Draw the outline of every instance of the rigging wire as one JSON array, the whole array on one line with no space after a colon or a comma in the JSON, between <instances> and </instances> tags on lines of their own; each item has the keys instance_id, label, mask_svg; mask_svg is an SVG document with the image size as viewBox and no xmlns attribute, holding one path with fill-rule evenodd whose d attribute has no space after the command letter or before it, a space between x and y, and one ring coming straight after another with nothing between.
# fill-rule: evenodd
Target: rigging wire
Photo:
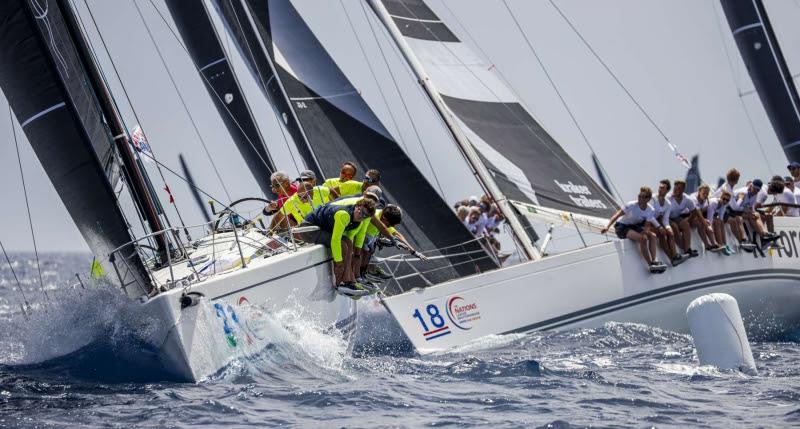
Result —
<instances>
[{"instance_id":1,"label":"rigging wire","mask_svg":"<svg viewBox=\"0 0 800 429\"><path fill-rule=\"evenodd\" d=\"M404 139L383 89L379 82L377 75L370 61L363 44L355 28L352 20L343 0L339 0L339 3L345 15L346 19L351 31L357 42L363 57L369 69L371 75L378 89L384 104L387 109L400 141L407 153L408 151Z\"/></svg>"},{"instance_id":2,"label":"rigging wire","mask_svg":"<svg viewBox=\"0 0 800 429\"><path fill-rule=\"evenodd\" d=\"M544 63L538 54L532 43L523 29L506 0L502 1L519 32L523 37L527 45L543 71L548 81L554 90L571 119L576 128L579 132L583 140L597 160L597 164L600 168L601 172L606 178L611 185L619 201L624 201L619 191L610 177L608 173L599 161L597 153L591 144L588 138L573 112L570 108L563 95L556 84Z\"/></svg>"},{"instance_id":3,"label":"rigging wire","mask_svg":"<svg viewBox=\"0 0 800 429\"><path fill-rule=\"evenodd\" d=\"M364 17L368 24L372 34L380 52L384 63L392 79L393 85L398 95L398 98L401 102L414 132L416 138L422 150L428 165L431 170L433 177L442 198L446 197L440 182L421 137L420 133L410 112L410 110L400 89L397 78L389 63L387 56L377 36L377 33L370 18L363 1L359 1ZM408 67L403 67L415 81L417 80L410 71ZM435 116L443 123L443 119L436 112ZM389 44L397 49L396 45L390 39ZM433 111L433 107L430 102L425 104ZM396 55L401 55L398 51Z\"/></svg>"},{"instance_id":4,"label":"rigging wire","mask_svg":"<svg viewBox=\"0 0 800 429\"><path fill-rule=\"evenodd\" d=\"M21 180L26 206L32 241L37 265L37 268L41 291L47 301L49 301L49 297L45 289L41 269L41 267L33 224L29 201L21 158L15 124L10 104L9 105L9 118L13 136L16 152L20 173Z\"/></svg>"},{"instance_id":5,"label":"rigging wire","mask_svg":"<svg viewBox=\"0 0 800 429\"><path fill-rule=\"evenodd\" d=\"M755 126L755 124L744 100L739 83L740 70L734 66L734 62L727 45L725 41L724 32L721 23L724 17L720 15L720 11L717 7L716 0L711 4L714 11L715 19L715 23L718 30L718 34L726 56L728 66L731 73L738 96L737 97L744 113L747 118L749 126L757 142L760 151L769 170L774 171L766 154L763 143Z\"/></svg>"},{"instance_id":6,"label":"rigging wire","mask_svg":"<svg viewBox=\"0 0 800 429\"><path fill-rule=\"evenodd\" d=\"M241 53L245 54L255 69L255 73L266 97L270 102L280 130L296 169L299 171L298 164L290 147L284 127L288 127L288 119L284 119L282 114L277 110L277 103L273 101L272 97L269 93L269 83L274 79L278 79L274 73L269 80L265 81L264 76L255 58L255 56L249 44L245 42L240 44L246 48L246 53L243 49ZM237 13L236 13L233 5L229 2L230 7L233 12L236 19L235 25L244 38L245 31ZM313 151L307 142L298 142L293 139L296 149L299 150L299 145L303 144L307 145L313 156ZM298 124L298 128L302 131L302 127ZM235 23L229 23L230 26ZM304 164L307 168L310 166ZM305 138L304 133L302 138ZM320 172L323 170L320 167Z\"/></svg>"},{"instance_id":7,"label":"rigging wire","mask_svg":"<svg viewBox=\"0 0 800 429\"><path fill-rule=\"evenodd\" d=\"M670 140L663 130L658 126L654 120L639 102L611 69L608 65L588 42L569 19L554 2L554 0L548 0L548 1L592 54L595 58L604 68L610 75L625 93L628 97L663 138L666 142L670 142Z\"/></svg>"},{"instance_id":8,"label":"rigging wire","mask_svg":"<svg viewBox=\"0 0 800 429\"><path fill-rule=\"evenodd\" d=\"M231 196L212 157L203 137L178 87L173 75L168 66L164 57L138 4L136 0L131 0L149 37L174 89L185 112L208 158L224 192L231 202L232 200ZM177 205L173 204L174 209L178 212ZM159 170L163 181L163 175Z\"/></svg>"},{"instance_id":9,"label":"rigging wire","mask_svg":"<svg viewBox=\"0 0 800 429\"><path fill-rule=\"evenodd\" d=\"M19 291L22 297L24 304L23 313L27 314L27 310L31 308L24 291L21 283L18 277L11 261L1 241L0 242L0 246L14 278L16 282Z\"/></svg>"},{"instance_id":10,"label":"rigging wire","mask_svg":"<svg viewBox=\"0 0 800 429\"><path fill-rule=\"evenodd\" d=\"M125 85L123 81L103 35L96 20L93 12L88 3L88 0L84 0L85 5L105 52L110 62L124 94L136 121L141 126L142 122L140 119ZM159 166L161 163L156 162L157 170L165 186L168 187L162 171ZM162 212L168 226L171 227L170 220L166 213ZM139 161L141 158L138 150L133 153ZM156 159L151 147L150 158ZM142 169L142 174L148 178L146 169ZM144 198L144 196L137 196L140 198ZM153 203L158 204L158 200ZM144 191L149 193L149 190ZM148 185L150 184L148 179ZM175 209L177 213L177 207Z\"/></svg>"},{"instance_id":11,"label":"rigging wire","mask_svg":"<svg viewBox=\"0 0 800 429\"><path fill-rule=\"evenodd\" d=\"M99 57L95 49L94 44L89 36L89 33L82 17L78 10L75 0L70 0L72 8L84 35L93 61L94 61L106 87L111 88L107 75L100 65ZM147 231L143 215L136 207L133 211L135 212L140 225L143 231ZM111 142L109 142L113 156L113 162L121 166L123 162L119 159L119 155ZM135 236L131 223L128 221L124 210L120 206L120 212L125 220L129 232L131 236ZM115 199L119 207L119 199L125 187L121 187L117 193L115 190ZM118 101L115 97L111 97L112 102L118 111L121 111ZM127 178L125 174L120 174L123 183L127 184ZM151 236L146 239L152 246L156 246ZM129 184L127 187L130 193L135 194L135 192ZM88 10L88 3L84 0L85 5Z\"/></svg>"},{"instance_id":12,"label":"rigging wire","mask_svg":"<svg viewBox=\"0 0 800 429\"><path fill-rule=\"evenodd\" d=\"M253 148L264 166L270 173L274 172L267 161L261 155L256 148L256 145L245 132L241 124L227 106L222 97L214 89L213 94L221 103L227 113L242 133L246 140ZM191 55L179 36L172 27L156 4L152 0L148 0L151 6L156 12L164 25L184 52L191 58ZM220 45L225 53L227 61L232 72L235 74L233 62L231 60L230 49L229 45L227 48L220 43ZM209 80L206 76L200 69L198 65L192 60L192 64L200 75L202 80L210 87L213 88ZM289 145L282 127L281 130L284 140L289 150ZM290 149L290 156L297 169L297 164ZM226 40L226 44L229 44L228 33L223 31ZM268 155L269 151L266 146L266 142L263 142L265 151ZM213 22L209 15L209 20L213 26ZM256 128L259 125L255 124Z\"/></svg>"}]
</instances>

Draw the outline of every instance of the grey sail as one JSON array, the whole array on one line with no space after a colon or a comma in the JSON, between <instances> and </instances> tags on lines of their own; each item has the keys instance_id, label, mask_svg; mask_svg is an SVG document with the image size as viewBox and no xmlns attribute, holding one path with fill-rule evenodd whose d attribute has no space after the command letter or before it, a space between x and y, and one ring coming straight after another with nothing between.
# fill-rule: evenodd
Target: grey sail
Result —
<instances>
[{"instance_id":1,"label":"grey sail","mask_svg":"<svg viewBox=\"0 0 800 429\"><path fill-rule=\"evenodd\" d=\"M117 203L115 195L107 177L104 164L112 151L112 138L104 121L95 95L89 83L89 78L80 60L58 4L54 2L7 0L0 3L0 85L34 151L83 237L98 259L109 269L111 265L108 260L111 251L132 240L126 221ZM127 261L127 271L121 274L141 285L149 286L150 282L144 264L134 253ZM132 294L142 294L141 290L128 290Z\"/></svg>"},{"instance_id":2,"label":"grey sail","mask_svg":"<svg viewBox=\"0 0 800 429\"><path fill-rule=\"evenodd\" d=\"M203 0L167 0L166 4L175 22L186 47L218 111L243 158L264 194L268 196L273 196L270 184L270 175L276 168L267 149L266 144L220 42L213 24L208 14Z\"/></svg>"},{"instance_id":3,"label":"grey sail","mask_svg":"<svg viewBox=\"0 0 800 429\"><path fill-rule=\"evenodd\" d=\"M541 206L605 219L612 216L618 207L613 198L581 168L531 115L509 88L498 79L489 66L452 32L422 0L374 0L382 3L397 28L437 88L448 109L453 113L470 142L479 154L505 196L510 199Z\"/></svg>"},{"instance_id":4,"label":"grey sail","mask_svg":"<svg viewBox=\"0 0 800 429\"><path fill-rule=\"evenodd\" d=\"M337 177L342 161L354 161L362 172L371 167L380 170L387 201L400 205L404 210L403 233L421 250L438 249L447 257L419 265L420 271L428 271L426 277L433 283L497 267L495 261L467 230L382 124L326 51L288 0L265 1L222 1L222 10L227 6L241 22L254 23L255 34L236 38L252 43L243 49L267 55L261 62L275 68L277 79L291 104L283 117L296 121L303 132L304 142L313 158L305 160L309 164L318 164L325 177ZM230 12L225 19L233 19Z\"/></svg>"}]
</instances>

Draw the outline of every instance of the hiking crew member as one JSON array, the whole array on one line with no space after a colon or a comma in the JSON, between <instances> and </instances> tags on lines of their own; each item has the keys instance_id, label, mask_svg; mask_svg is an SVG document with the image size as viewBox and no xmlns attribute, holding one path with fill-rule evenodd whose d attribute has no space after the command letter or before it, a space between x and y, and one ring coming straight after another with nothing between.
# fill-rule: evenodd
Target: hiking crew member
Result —
<instances>
[{"instance_id":1,"label":"hiking crew member","mask_svg":"<svg viewBox=\"0 0 800 429\"><path fill-rule=\"evenodd\" d=\"M723 246L718 245L711 224L705 217L709 202L710 187L706 184L701 184L697 192L689 196L693 201L695 208L690 219L690 223L694 226L703 242L706 251L718 252L724 250Z\"/></svg>"},{"instance_id":2,"label":"hiking crew member","mask_svg":"<svg viewBox=\"0 0 800 429\"><path fill-rule=\"evenodd\" d=\"M655 212L655 217L660 227L654 228L661 246L667 256L674 267L686 260L676 251L674 234L669 223L669 216L671 204L666 196L671 189L671 183L668 179L664 179L659 182L658 193L653 197L650 203Z\"/></svg>"},{"instance_id":3,"label":"hiking crew member","mask_svg":"<svg viewBox=\"0 0 800 429\"><path fill-rule=\"evenodd\" d=\"M787 165L787 169L789 170L790 174L793 179L794 184L796 188L800 187L800 163L795 161L794 161Z\"/></svg>"},{"instance_id":4,"label":"hiking crew member","mask_svg":"<svg viewBox=\"0 0 800 429\"><path fill-rule=\"evenodd\" d=\"M716 241L722 248L722 252L726 255L731 255L736 252L727 244L727 236L725 228L725 224L727 220L727 211L731 198L731 194L726 191L722 191L719 198L709 198L704 215L705 219L711 226ZM737 238L743 237L743 232L731 226L731 228Z\"/></svg>"},{"instance_id":5,"label":"hiking crew member","mask_svg":"<svg viewBox=\"0 0 800 429\"><path fill-rule=\"evenodd\" d=\"M339 198L358 195L362 194L365 190L371 186L379 186L380 182L380 172L377 170L371 169L366 172L362 181L351 180L345 181L341 181L333 186L329 187L331 188L332 198ZM330 182L332 184L335 182Z\"/></svg>"},{"instance_id":6,"label":"hiking crew member","mask_svg":"<svg viewBox=\"0 0 800 429\"><path fill-rule=\"evenodd\" d=\"M670 213L670 224L676 236L676 241L682 249L685 255L695 257L699 255L697 251L691 248L691 231L690 218L695 210L694 201L684 194L686 182L680 179L674 181L674 187L672 195L669 200L672 206Z\"/></svg>"},{"instance_id":7,"label":"hiking crew member","mask_svg":"<svg viewBox=\"0 0 800 429\"><path fill-rule=\"evenodd\" d=\"M624 207L614 214L606 227L601 230L601 234L605 234L613 224L617 235L621 239L626 238L638 243L641 255L647 264L650 272L662 272L665 267L657 258L657 238L655 233L644 228L646 222L656 228L661 226L655 218L655 211L648 203L652 197L652 192L650 188L645 186L640 189L637 200L626 203Z\"/></svg>"},{"instance_id":8,"label":"hiking crew member","mask_svg":"<svg viewBox=\"0 0 800 429\"><path fill-rule=\"evenodd\" d=\"M316 176L311 170L306 170L302 172L297 180L299 183L298 192L291 196L284 204L282 208L274 216L288 219L291 226L299 225L307 215L311 213L314 209L327 203L330 201L330 189L323 186L316 186ZM278 219L278 229L285 230L289 227L283 219Z\"/></svg>"},{"instance_id":9,"label":"hiking crew member","mask_svg":"<svg viewBox=\"0 0 800 429\"><path fill-rule=\"evenodd\" d=\"M385 208L376 210L374 217L375 217L385 226L388 233L392 235L392 239L401 242L410 249L412 255L416 254L415 250L395 228L402 222L402 211L398 206L389 204ZM380 231L377 226L372 223L367 227L365 242L362 251L360 270L360 276L367 274L369 263L376 250L378 243ZM386 275L378 266L371 273L383 279Z\"/></svg>"},{"instance_id":10,"label":"hiking crew member","mask_svg":"<svg viewBox=\"0 0 800 429\"><path fill-rule=\"evenodd\" d=\"M768 229L773 231L772 222L772 216L797 216L797 209L794 207L797 203L793 189L789 189L785 184L783 178L780 176L774 176L769 184L767 193L772 196L775 204L788 204L775 207L770 211L768 219Z\"/></svg>"},{"instance_id":11,"label":"hiking crew member","mask_svg":"<svg viewBox=\"0 0 800 429\"><path fill-rule=\"evenodd\" d=\"M796 203L800 205L800 187L795 186L793 178L787 175L784 179L784 184L786 188L793 192L795 199ZM786 211L788 217L789 216L795 217L800 216L800 208L794 207L790 208Z\"/></svg>"},{"instance_id":12,"label":"hiking crew member","mask_svg":"<svg viewBox=\"0 0 800 429\"><path fill-rule=\"evenodd\" d=\"M740 174L738 170L732 167L726 174L726 181L722 185L717 188L711 196L714 198L719 198L722 192L726 191L731 194L733 199L735 200L735 196L734 191L737 185L740 178Z\"/></svg>"},{"instance_id":13,"label":"hiking crew member","mask_svg":"<svg viewBox=\"0 0 800 429\"><path fill-rule=\"evenodd\" d=\"M737 197L738 204L742 211L742 216L745 222L758 234L762 241L771 241L778 237L773 234L767 232L762 221L761 217L756 210L761 207L768 197L767 193L762 190L763 182L759 179L754 179L745 187L738 189L735 193Z\"/></svg>"},{"instance_id":14,"label":"hiking crew member","mask_svg":"<svg viewBox=\"0 0 800 429\"><path fill-rule=\"evenodd\" d=\"M363 245L367 227L375 212L375 202L368 198L353 198L332 202L314 209L304 220L301 226L316 226L321 229L310 235L304 233L300 236L306 241L311 241L318 244L329 245L334 265L334 273L337 289L344 294L358 294L359 291L355 284L355 279L352 267L354 248L360 249Z\"/></svg>"}]
</instances>

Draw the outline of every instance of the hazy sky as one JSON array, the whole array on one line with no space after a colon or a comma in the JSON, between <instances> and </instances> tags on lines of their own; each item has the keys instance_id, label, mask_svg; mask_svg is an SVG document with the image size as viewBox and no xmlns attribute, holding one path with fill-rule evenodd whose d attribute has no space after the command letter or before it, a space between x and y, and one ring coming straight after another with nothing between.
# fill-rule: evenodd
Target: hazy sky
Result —
<instances>
[{"instance_id":1,"label":"hazy sky","mask_svg":"<svg viewBox=\"0 0 800 429\"><path fill-rule=\"evenodd\" d=\"M737 166L747 178L785 172L785 159L742 63L716 0L605 0L553 0L668 137L687 156L700 154L702 176L713 183L729 166ZM159 160L179 172L178 154L185 155L200 186L221 200L259 194L189 58L147 0L135 0L153 34L196 125L197 133L182 105L132 0L88 0L137 115L131 110L82 1L75 1L130 127L140 121ZM683 176L686 171L674 158L660 135L547 0L507 0L511 9L617 188L629 199L640 185ZM371 10L359 0L293 0L308 24L383 122L424 172L436 176L449 202L480 191L442 125ZM489 60L546 129L594 176L589 149L501 0L431 0L427 2L457 35ZM17 128L24 171L39 248L43 250L80 250L86 247L22 134ZM6 101L0 98L0 192L5 206L0 238L8 249L31 249L31 239ZM235 64L276 163L293 174L303 166L281 131L279 121L233 51ZM796 0L766 0L766 4L793 74L800 73L800 3ZM187 225L202 221L186 186L178 178L164 172ZM172 26L163 0L154 1ZM164 187L156 171L152 171L156 188Z\"/></svg>"}]
</instances>

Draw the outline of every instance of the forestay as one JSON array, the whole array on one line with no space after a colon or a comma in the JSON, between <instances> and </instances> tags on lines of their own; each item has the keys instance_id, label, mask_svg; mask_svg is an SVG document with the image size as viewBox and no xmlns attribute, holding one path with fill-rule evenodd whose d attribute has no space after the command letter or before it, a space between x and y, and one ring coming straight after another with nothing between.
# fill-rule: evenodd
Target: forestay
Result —
<instances>
[{"instance_id":1,"label":"forestay","mask_svg":"<svg viewBox=\"0 0 800 429\"><path fill-rule=\"evenodd\" d=\"M104 122L88 77L70 37L59 5L55 2L4 0L0 5L0 85L33 149L76 225L90 248L102 263L106 264L111 251L132 239L106 174L104 166L113 155L112 138ZM142 285L150 285L143 263L136 254L128 262L133 269L130 273Z\"/></svg>"},{"instance_id":2,"label":"forestay","mask_svg":"<svg viewBox=\"0 0 800 429\"><path fill-rule=\"evenodd\" d=\"M529 204L601 218L611 217L618 207L611 196L599 186L558 144L531 115L511 90L498 79L490 66L457 37L422 0L380 0L389 13L395 25L437 88L448 109L452 112L471 143L476 148L501 190L507 198Z\"/></svg>"},{"instance_id":3,"label":"forestay","mask_svg":"<svg viewBox=\"0 0 800 429\"><path fill-rule=\"evenodd\" d=\"M475 272L476 267L483 270L498 266L457 218L451 209L400 147L326 51L288 0L246 1L220 1L230 28L240 28L243 33L236 36L238 40L249 44L241 49L254 57L267 54L258 64L269 64L275 71L283 94L290 102L289 110L282 112L287 124L296 120L303 133L303 143L307 144L310 158L305 161L310 165L317 164L325 177L337 177L342 161L354 161L361 172L371 167L382 172L381 184L388 202L395 203L404 208L403 232L415 246L423 250L448 248L448 253L460 255L418 264L418 270L430 272L425 276L433 283ZM258 38L246 34L254 28ZM262 72L263 66L255 65L252 69ZM272 81L272 76L267 75L262 81ZM242 22L250 22L249 31Z\"/></svg>"}]
</instances>

